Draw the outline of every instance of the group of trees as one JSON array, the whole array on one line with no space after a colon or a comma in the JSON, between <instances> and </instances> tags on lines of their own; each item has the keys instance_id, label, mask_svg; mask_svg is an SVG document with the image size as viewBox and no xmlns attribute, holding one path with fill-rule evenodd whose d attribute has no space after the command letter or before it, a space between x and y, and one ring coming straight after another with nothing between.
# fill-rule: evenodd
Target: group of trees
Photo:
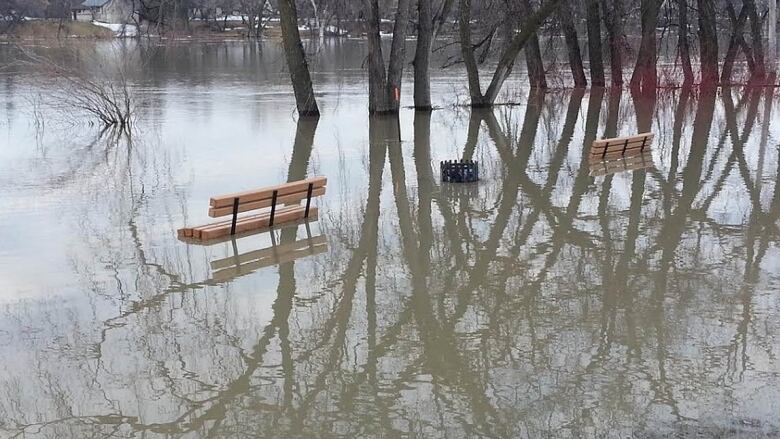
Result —
<instances>
[{"instance_id":1,"label":"group of trees","mask_svg":"<svg viewBox=\"0 0 780 439\"><path fill-rule=\"evenodd\" d=\"M489 107L494 105L504 82L511 74L518 55L524 50L530 86L536 88L547 88L547 68L541 52L553 46L558 36L562 36L574 87L587 87L586 63L592 86L606 86L605 55L609 64L611 86L623 86L627 62L634 62L629 84L633 92L653 94L659 83L659 39L675 33L677 49L674 70L681 69L682 86L692 86L696 80L694 69L694 41L698 39L698 59L701 65L699 83L703 88L731 83L734 65L741 55L749 68L749 83L765 85L773 81L775 0L522 0L497 4L491 2L464 0L397 0L394 12L383 16L378 0L365 0L364 27L368 42L369 111L381 114L398 112L406 54L404 41L409 33L416 32L417 42L414 57L414 107L419 110L431 110L429 75L431 49L443 26L450 24L457 29L456 39L461 49L459 60L466 68L471 107ZM294 49L298 54L289 66L295 89L313 89L312 84L300 82L309 75L299 71L307 66L301 49ZM380 17L393 19L393 36L389 57L385 58L380 40ZM479 64L493 58L497 62L487 89L482 88ZM297 104L301 114L312 115L319 112L312 92ZM292 6L281 12L283 20L297 23L299 18L294 0L285 0ZM726 29L731 36L724 53L719 46L719 37ZM628 26L639 29L639 45L632 45ZM764 27L769 28L769 66L764 41ZM301 47L299 36L286 34L286 39L297 40L284 47ZM582 55L587 48L587 64Z\"/></svg>"}]
</instances>

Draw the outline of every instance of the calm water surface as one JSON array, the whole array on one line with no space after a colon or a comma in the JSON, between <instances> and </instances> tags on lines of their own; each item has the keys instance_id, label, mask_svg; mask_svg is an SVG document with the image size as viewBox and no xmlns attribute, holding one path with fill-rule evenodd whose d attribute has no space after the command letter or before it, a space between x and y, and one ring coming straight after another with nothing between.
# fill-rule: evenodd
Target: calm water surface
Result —
<instances>
[{"instance_id":1,"label":"calm water surface","mask_svg":"<svg viewBox=\"0 0 780 439\"><path fill-rule=\"evenodd\" d=\"M522 87L522 72L509 83L504 99L517 104L480 112L453 106L467 95L461 70L434 71L434 102L443 107L429 115L403 110L399 118L368 118L362 44L349 41L322 47L313 68L324 116L318 121L297 121L278 43L183 44L164 47L89 45L79 48L81 68L96 70L124 58L144 63L130 74L141 108L133 139L102 132L77 116L35 110L50 97L51 85L41 74L23 69L0 73L0 423L0 437L50 438L115 437L655 437L671 434L773 437L780 435L780 295L780 172L780 125L777 100L770 91L735 89L712 93L665 91L645 100L617 91L531 93ZM203 246L177 241L176 228L208 222L207 199L213 195L312 176L327 175L330 184L317 222ZM595 139L651 130L657 133L650 168L592 177L586 147ZM485 179L477 185L451 186L438 183L437 161L464 157L480 160ZM12 49L0 46L0 59L7 63ZM64 49L38 47L54 56Z\"/></svg>"}]
</instances>

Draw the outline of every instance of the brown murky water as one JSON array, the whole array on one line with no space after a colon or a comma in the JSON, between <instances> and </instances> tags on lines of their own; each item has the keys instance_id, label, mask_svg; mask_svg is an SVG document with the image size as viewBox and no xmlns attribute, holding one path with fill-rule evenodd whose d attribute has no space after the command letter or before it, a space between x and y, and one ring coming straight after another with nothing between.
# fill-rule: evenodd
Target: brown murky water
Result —
<instances>
[{"instance_id":1,"label":"brown murky water","mask_svg":"<svg viewBox=\"0 0 780 439\"><path fill-rule=\"evenodd\" d=\"M780 136L776 100L769 90L721 90L713 94L663 91L653 100L614 91L528 93L518 75L506 93L517 104L479 112L450 105L464 95L464 82L458 70L435 71L434 93L443 108L428 115L404 110L399 119L367 117L361 43L349 41L324 47L315 68L324 115L318 122L296 121L278 44L190 44L159 49L92 47L107 63L124 55L145 59L146 70L132 79L143 108L134 138L112 136L84 123L49 114L35 118L35 107L47 98L47 83L33 72L0 73L0 415L0 437L654 437L672 434L771 437L779 435L780 249ZM177 241L176 228L207 221L207 198L212 195L306 177L326 174L330 185L317 222L204 246ZM588 164L587 147L594 139L649 130L657 133L649 168L603 175ZM438 183L437 161L464 157L479 160L485 178L477 185L453 186Z\"/></svg>"}]
</instances>

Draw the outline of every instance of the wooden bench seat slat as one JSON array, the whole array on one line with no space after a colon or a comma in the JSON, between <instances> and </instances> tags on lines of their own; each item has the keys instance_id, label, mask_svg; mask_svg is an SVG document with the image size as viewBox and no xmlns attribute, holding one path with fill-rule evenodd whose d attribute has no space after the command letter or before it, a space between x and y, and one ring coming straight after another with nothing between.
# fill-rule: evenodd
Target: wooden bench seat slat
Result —
<instances>
[{"instance_id":1,"label":"wooden bench seat slat","mask_svg":"<svg viewBox=\"0 0 780 439\"><path fill-rule=\"evenodd\" d=\"M626 144L625 142L606 145L593 146L591 149L591 155L595 155L602 154L606 148L607 152L617 151L621 151L625 148L627 149L636 148L640 148L644 143L645 149L649 148L652 142L649 140L645 141L641 140L634 140L636 141L631 141Z\"/></svg>"},{"instance_id":2,"label":"wooden bench seat slat","mask_svg":"<svg viewBox=\"0 0 780 439\"><path fill-rule=\"evenodd\" d=\"M266 213L262 214L243 218L236 223L236 233L240 233L259 229L268 228L270 224L270 214ZM305 206L292 206L290 207L277 210L275 217L275 224L298 221L305 217ZM204 240L208 240L230 235L231 231L231 223L215 227L209 227L201 230L195 229L192 236ZM309 213L309 218L313 219L317 218L318 212L317 207L311 207Z\"/></svg>"},{"instance_id":3,"label":"wooden bench seat slat","mask_svg":"<svg viewBox=\"0 0 780 439\"><path fill-rule=\"evenodd\" d=\"M307 190L310 183L312 183L315 189L323 187L327 184L327 177L314 177L309 179L267 187L257 190L239 192L217 196L210 199L210 206L214 208L228 207L232 207L235 198L239 198L239 203L247 203L271 198L274 190L277 191L278 196L283 196Z\"/></svg>"},{"instance_id":4,"label":"wooden bench seat slat","mask_svg":"<svg viewBox=\"0 0 780 439\"><path fill-rule=\"evenodd\" d=\"M590 161L603 161L623 157L623 156L627 157L631 155L636 155L641 154L645 152L649 152L649 148L646 146L643 150L640 145L635 146L624 149L614 151L610 150L605 153L593 154L590 155Z\"/></svg>"},{"instance_id":5,"label":"wooden bench seat slat","mask_svg":"<svg viewBox=\"0 0 780 439\"><path fill-rule=\"evenodd\" d=\"M608 143L611 147L614 144L623 144L627 139L630 142L638 140L641 142L643 138L647 138L648 142L652 141L655 135L649 132L635 135L619 137L618 138L604 139L595 140L592 145L594 147L602 147Z\"/></svg>"},{"instance_id":6,"label":"wooden bench seat slat","mask_svg":"<svg viewBox=\"0 0 780 439\"><path fill-rule=\"evenodd\" d=\"M238 212L240 213L263 208L271 207L272 203L272 198L268 198L256 201L239 203ZM282 205L300 202L307 199L308 191L306 188L305 190L277 197L277 205ZM232 201L229 207L213 207L209 208L208 215L215 218L230 215L233 213ZM312 190L312 198L326 194L326 187L322 186Z\"/></svg>"}]
</instances>

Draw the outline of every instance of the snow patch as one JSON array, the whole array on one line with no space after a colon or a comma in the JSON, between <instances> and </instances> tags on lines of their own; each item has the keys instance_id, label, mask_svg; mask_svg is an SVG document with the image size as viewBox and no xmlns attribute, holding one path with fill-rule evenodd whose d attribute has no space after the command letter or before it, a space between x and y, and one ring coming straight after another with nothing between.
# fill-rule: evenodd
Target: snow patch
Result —
<instances>
[{"instance_id":1,"label":"snow patch","mask_svg":"<svg viewBox=\"0 0 780 439\"><path fill-rule=\"evenodd\" d=\"M92 22L94 25L112 30L115 33L116 37L122 38L123 37L136 37L138 34L138 30L137 26L129 24L123 24L105 23L97 21Z\"/></svg>"}]
</instances>

